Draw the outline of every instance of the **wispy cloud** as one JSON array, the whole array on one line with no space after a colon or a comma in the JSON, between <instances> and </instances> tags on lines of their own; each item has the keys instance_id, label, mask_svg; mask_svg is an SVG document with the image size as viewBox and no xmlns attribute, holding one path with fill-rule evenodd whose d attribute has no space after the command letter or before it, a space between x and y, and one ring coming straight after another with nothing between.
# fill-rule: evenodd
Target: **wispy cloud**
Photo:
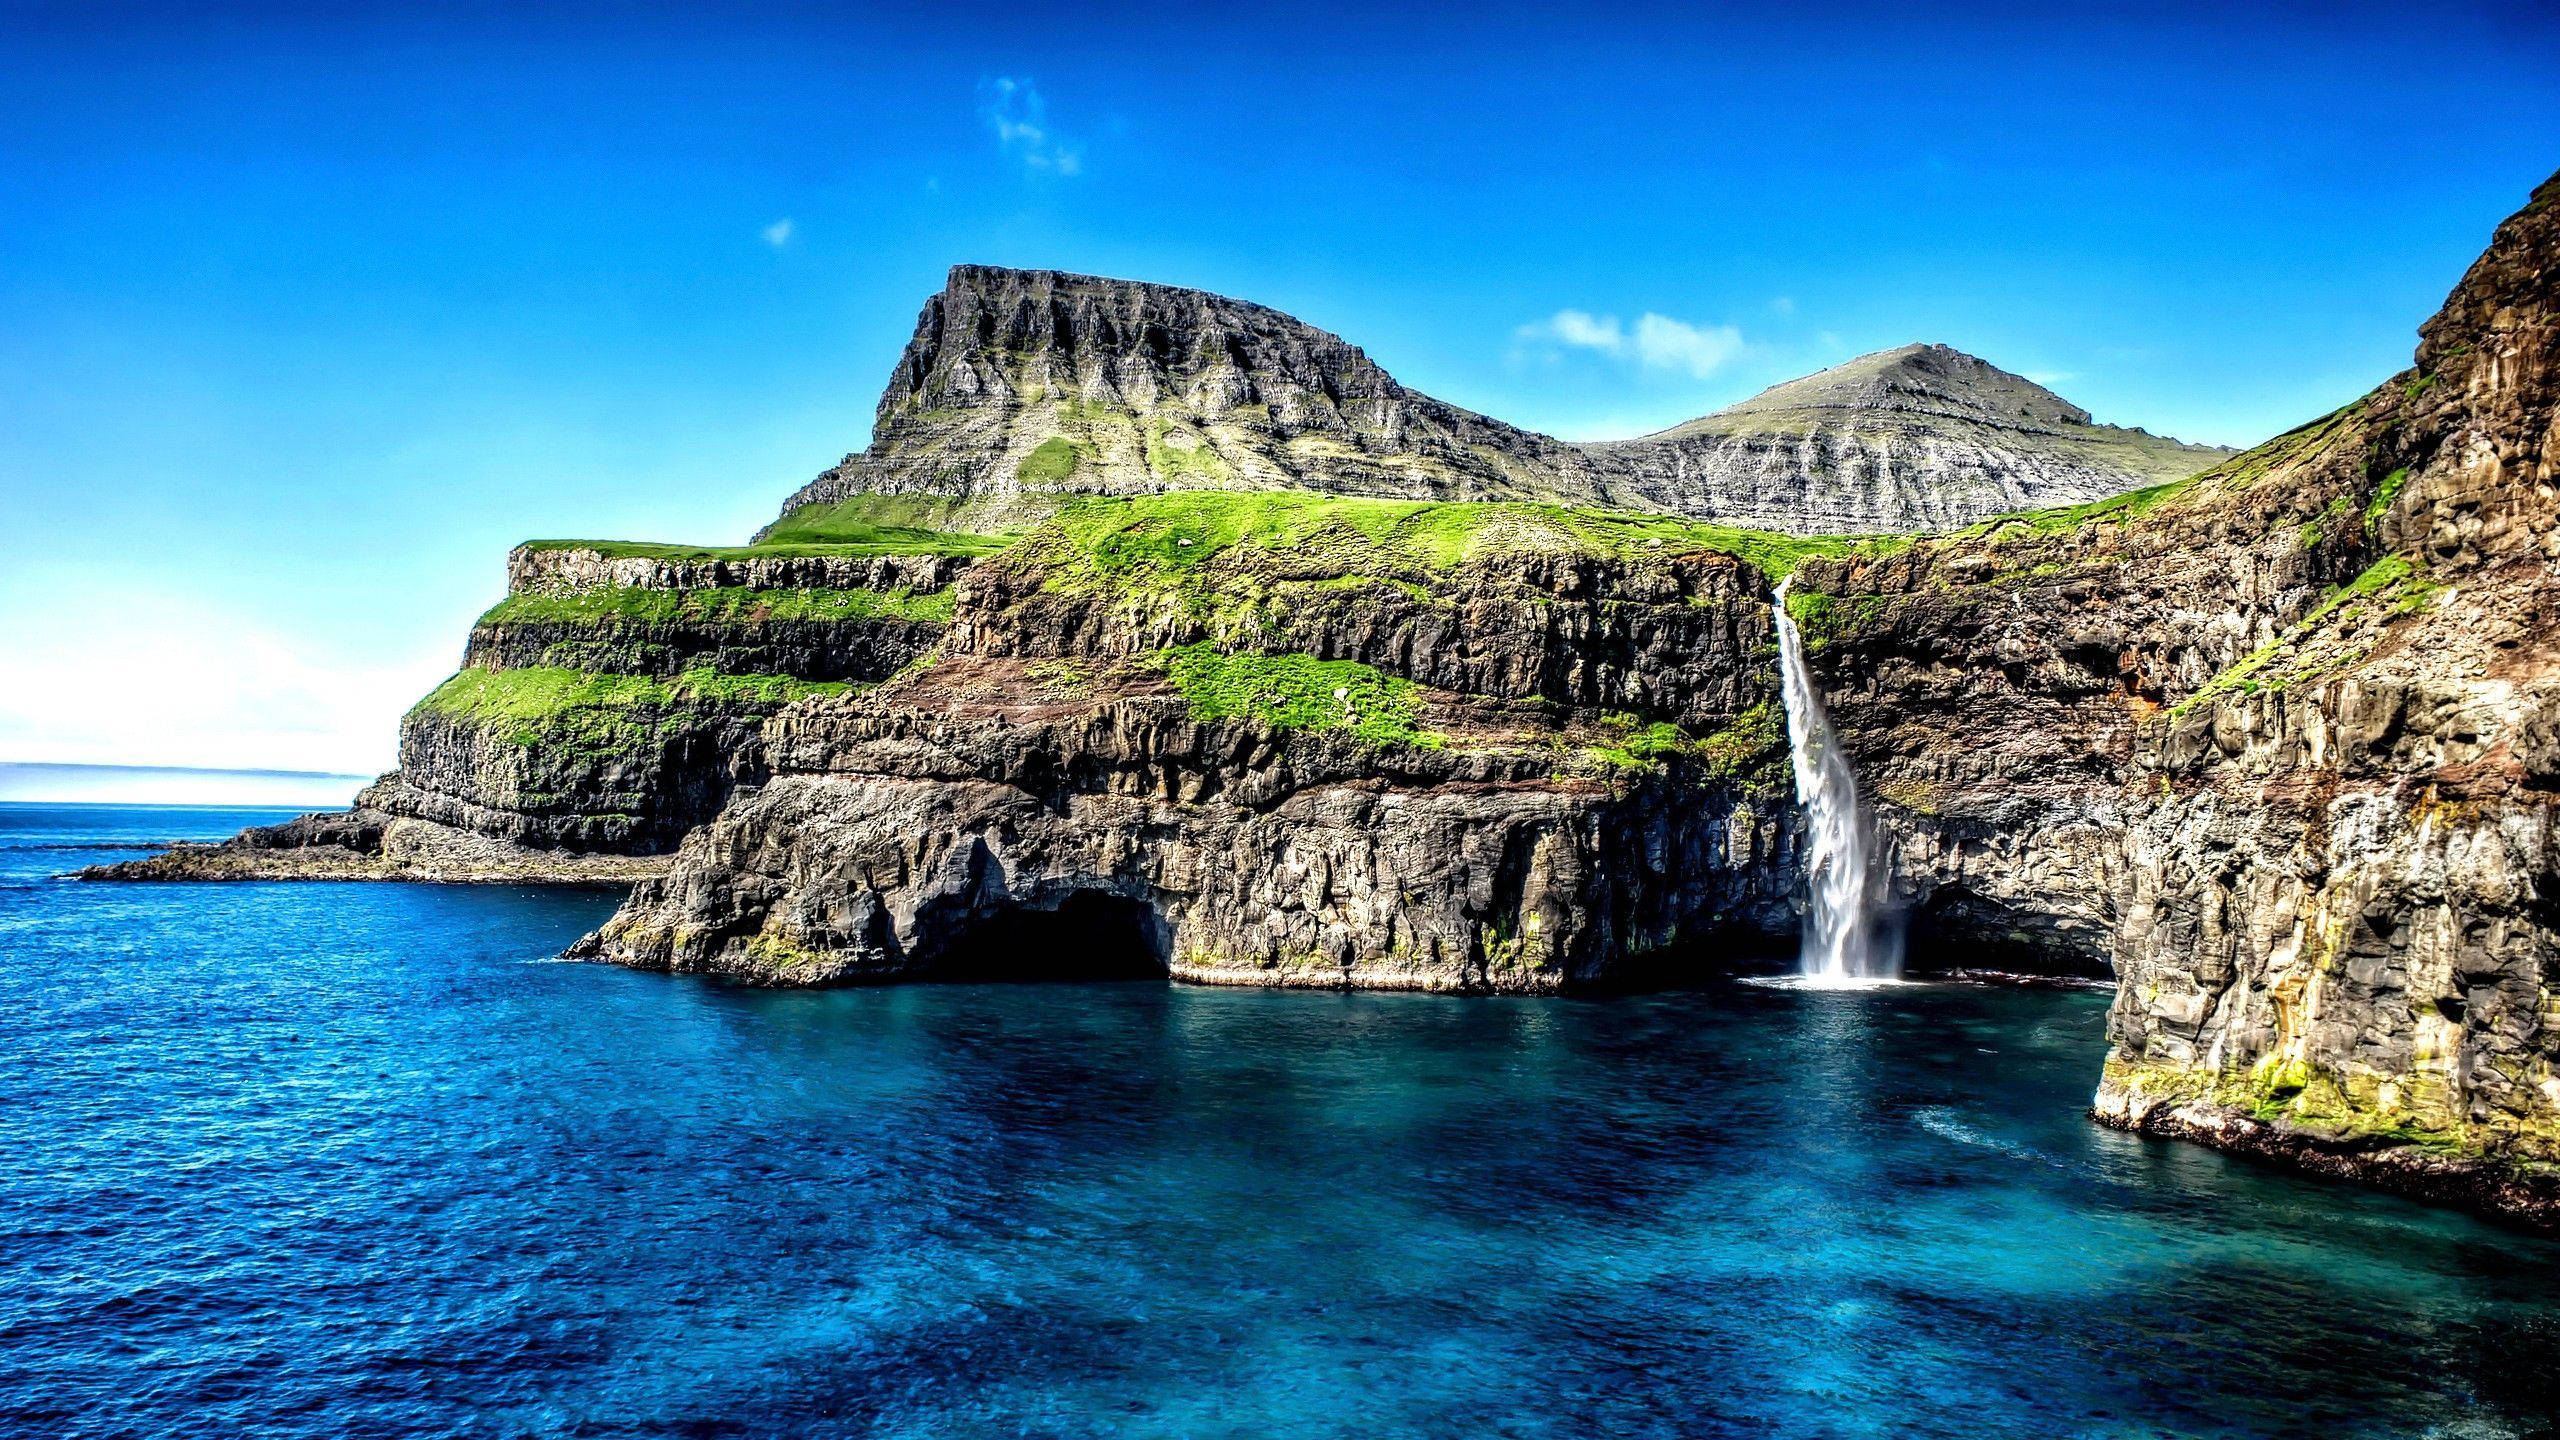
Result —
<instances>
[{"instance_id":1,"label":"wispy cloud","mask_svg":"<svg viewBox=\"0 0 2560 1440\"><path fill-rule=\"evenodd\" d=\"M1583 310L1565 309L1538 323L1521 327L1517 335L1524 341L1541 341L1594 351L1649 368L1684 372L1697 379L1706 379L1743 352L1745 341L1735 326L1697 326L1655 313L1644 313L1629 327L1614 316L1596 316Z\"/></svg>"},{"instance_id":2,"label":"wispy cloud","mask_svg":"<svg viewBox=\"0 0 2560 1440\"><path fill-rule=\"evenodd\" d=\"M1032 80L1013 77L998 77L981 82L979 89L979 112L1003 152L1018 157L1028 170L1072 177L1081 171L1082 145L1059 133L1048 119L1045 100Z\"/></svg>"},{"instance_id":3,"label":"wispy cloud","mask_svg":"<svg viewBox=\"0 0 2560 1440\"><path fill-rule=\"evenodd\" d=\"M777 249L784 247L792 237L794 232L794 223L792 219L785 217L763 228L760 233L767 244Z\"/></svg>"}]
</instances>

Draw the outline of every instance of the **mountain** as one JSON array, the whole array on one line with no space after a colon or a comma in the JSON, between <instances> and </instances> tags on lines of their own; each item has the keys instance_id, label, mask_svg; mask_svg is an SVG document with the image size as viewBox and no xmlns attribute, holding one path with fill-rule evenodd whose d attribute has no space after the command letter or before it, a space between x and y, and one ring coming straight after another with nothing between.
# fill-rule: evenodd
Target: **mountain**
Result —
<instances>
[{"instance_id":1,"label":"mountain","mask_svg":"<svg viewBox=\"0 0 2560 1440\"><path fill-rule=\"evenodd\" d=\"M1652 506L1697 517L1804 533L1950 529L1999 513L2088 501L2189 476L2232 452L2093 422L2086 411L2037 384L1946 346L1916 344L1868 355L1778 386L1700 419L1639 439L1584 447L1592 459Z\"/></svg>"},{"instance_id":2,"label":"mountain","mask_svg":"<svg viewBox=\"0 0 2560 1440\"><path fill-rule=\"evenodd\" d=\"M1521 499L1654 510L1792 534L1943 529L2016 509L2083 501L2188 475L2228 453L2091 422L2087 413L2024 379L1942 346L1914 346L1864 357L1652 437L1593 445L1569 445L1407 389L1351 344L1277 311L1196 290L1043 271L960 265L928 304L877 408L873 442L793 495L785 517L862 495L941 496L973 525L998 528L1046 513L1060 494L1129 494L1193 488L1288 489L1421 500Z\"/></svg>"},{"instance_id":3,"label":"mountain","mask_svg":"<svg viewBox=\"0 0 2560 1440\"><path fill-rule=\"evenodd\" d=\"M927 304L878 404L872 443L792 496L785 514L867 493L965 498L977 523L1046 513L1059 494L1132 494L1184 488L1293 489L1417 499L1563 499L1592 504L1612 499L1582 476L1574 448L1406 389L1353 345L1277 311L1197 290L1052 272L960 265Z\"/></svg>"}]
</instances>

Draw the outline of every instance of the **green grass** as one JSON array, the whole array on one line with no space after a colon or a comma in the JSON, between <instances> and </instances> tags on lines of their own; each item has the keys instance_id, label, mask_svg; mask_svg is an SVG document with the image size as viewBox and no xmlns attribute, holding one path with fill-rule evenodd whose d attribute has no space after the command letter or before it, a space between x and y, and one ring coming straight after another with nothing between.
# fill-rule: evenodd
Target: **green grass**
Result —
<instances>
[{"instance_id":1,"label":"green grass","mask_svg":"<svg viewBox=\"0 0 2560 1440\"><path fill-rule=\"evenodd\" d=\"M1043 442L1019 462L1016 469L1017 479L1023 484L1037 488L1051 488L1063 484L1072 476L1082 458L1082 450L1076 443L1065 438L1053 436Z\"/></svg>"},{"instance_id":2,"label":"green grass","mask_svg":"<svg viewBox=\"0 0 2560 1440\"><path fill-rule=\"evenodd\" d=\"M1153 495L1072 499L1028 545L1045 558L1084 562L1108 579L1179 575L1238 548L1258 550L1320 570L1385 579L1426 580L1462 563L1531 555L1670 556L1705 551L1735 556L1780 579L1807 558L1877 551L1904 542L1889 538L1799 537L1687 521L1676 517L1519 502L1417 502L1285 492L1176 491Z\"/></svg>"},{"instance_id":3,"label":"green grass","mask_svg":"<svg viewBox=\"0 0 2560 1440\"><path fill-rule=\"evenodd\" d=\"M1626 732L1616 742L1585 747L1585 754L1627 771L1650 769L1683 759L1709 777L1762 788L1790 780L1782 718L1775 704L1765 701L1731 718L1722 728L1698 737L1667 721L1640 725L1634 715L1614 714L1603 718L1604 727Z\"/></svg>"},{"instance_id":4,"label":"green grass","mask_svg":"<svg viewBox=\"0 0 2560 1440\"><path fill-rule=\"evenodd\" d=\"M1808 649L1818 649L1834 640L1841 632L1874 616L1885 605L1885 596L1835 596L1817 591L1797 589L1787 595L1787 609Z\"/></svg>"},{"instance_id":5,"label":"green grass","mask_svg":"<svg viewBox=\"0 0 2560 1440\"><path fill-rule=\"evenodd\" d=\"M1162 484L1177 485L1190 478L1213 483L1231 479L1232 472L1229 466L1205 440L1195 447L1178 446L1169 441L1170 422L1162 417L1152 417L1147 425L1146 458L1150 470Z\"/></svg>"},{"instance_id":6,"label":"green grass","mask_svg":"<svg viewBox=\"0 0 2560 1440\"><path fill-rule=\"evenodd\" d=\"M955 594L950 588L920 593L908 590L707 588L682 591L622 587L558 595L537 593L512 595L479 618L480 625L558 622L589 623L608 620L644 624L681 622L748 623L767 621L852 621L890 619L948 623L953 614Z\"/></svg>"},{"instance_id":7,"label":"green grass","mask_svg":"<svg viewBox=\"0 0 2560 1440\"><path fill-rule=\"evenodd\" d=\"M1791 780L1783 715L1776 703L1764 700L1735 716L1725 727L1696 740L1692 755L1708 773L1716 777L1753 784L1772 784Z\"/></svg>"},{"instance_id":8,"label":"green grass","mask_svg":"<svg viewBox=\"0 0 2560 1440\"><path fill-rule=\"evenodd\" d=\"M671 713L699 703L774 709L809 695L842 693L850 688L845 682L811 682L778 675L731 675L704 669L690 670L669 680L550 667L505 670L463 669L416 704L411 713L432 713L504 732L511 743L524 747L548 746L569 754L606 755L631 752L656 736Z\"/></svg>"},{"instance_id":9,"label":"green grass","mask_svg":"<svg viewBox=\"0 0 2560 1440\"><path fill-rule=\"evenodd\" d=\"M2377 530L2380 522L2405 486L2410 470L2404 466L2393 470L2383 478L2374 495L2363 511L2363 520L2368 533Z\"/></svg>"},{"instance_id":10,"label":"green grass","mask_svg":"<svg viewBox=\"0 0 2560 1440\"><path fill-rule=\"evenodd\" d=\"M1369 744L1439 746L1441 738L1416 728L1419 687L1355 661L1325 661L1303 654L1273 655L1229 654L1206 642L1161 653L1158 659L1168 677L1188 702L1193 719L1253 719L1284 729L1312 731L1347 730Z\"/></svg>"}]
</instances>

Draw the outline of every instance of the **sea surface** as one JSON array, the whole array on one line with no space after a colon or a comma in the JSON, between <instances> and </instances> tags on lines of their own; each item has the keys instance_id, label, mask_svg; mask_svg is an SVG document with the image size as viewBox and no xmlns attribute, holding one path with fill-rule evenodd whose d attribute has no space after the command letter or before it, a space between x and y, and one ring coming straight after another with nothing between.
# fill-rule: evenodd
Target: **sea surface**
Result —
<instances>
[{"instance_id":1,"label":"sea surface","mask_svg":"<svg viewBox=\"0 0 2560 1440\"><path fill-rule=\"evenodd\" d=\"M611 895L565 890L360 885L98 886L49 878L144 839L225 834L265 812L0 805L0 1432L31 1436L2549 1436L2560 1401L2560 1248L2477 1220L2094 1127L2082 1116L2100 1058L2104 995L1943 985L1844 995L1741 986L1635 998L1535 1000L1226 991L1127 981L771 993L548 959L611 910Z\"/></svg>"}]
</instances>

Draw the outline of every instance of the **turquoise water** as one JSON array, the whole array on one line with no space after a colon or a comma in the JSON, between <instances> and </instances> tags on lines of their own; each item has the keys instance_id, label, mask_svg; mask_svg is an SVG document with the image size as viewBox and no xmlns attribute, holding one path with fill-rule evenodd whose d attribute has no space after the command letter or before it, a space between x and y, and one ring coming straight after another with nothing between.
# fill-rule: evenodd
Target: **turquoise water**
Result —
<instances>
[{"instance_id":1,"label":"turquoise water","mask_svg":"<svg viewBox=\"0 0 2560 1440\"><path fill-rule=\"evenodd\" d=\"M1655 997L1548 1001L1222 991L1125 982L771 994L544 959L610 911L609 896L522 888L72 885L45 878L137 837L223 834L258 815L14 805L0 817L0 1429L40 1436L1432 1436L2545 1435L2560 1386L2560 1250L2477 1221L2095 1128L2081 1117L2099 1057L2102 995L1944 987L1834 995L1731 986Z\"/></svg>"}]
</instances>

